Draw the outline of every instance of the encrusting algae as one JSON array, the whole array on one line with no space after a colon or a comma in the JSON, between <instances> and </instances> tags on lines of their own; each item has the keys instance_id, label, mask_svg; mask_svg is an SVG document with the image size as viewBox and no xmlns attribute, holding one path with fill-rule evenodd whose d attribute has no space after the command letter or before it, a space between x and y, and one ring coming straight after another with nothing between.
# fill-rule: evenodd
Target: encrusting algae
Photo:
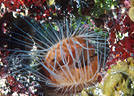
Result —
<instances>
[{"instance_id":1,"label":"encrusting algae","mask_svg":"<svg viewBox=\"0 0 134 96\"><path fill-rule=\"evenodd\" d=\"M112 68L108 70L106 75L103 81L96 86L97 87L93 87L86 89L84 89L81 93L82 96L133 96L134 94L134 58L130 57L128 58L123 61L121 61L117 62L117 65L114 65L110 67Z\"/></svg>"}]
</instances>

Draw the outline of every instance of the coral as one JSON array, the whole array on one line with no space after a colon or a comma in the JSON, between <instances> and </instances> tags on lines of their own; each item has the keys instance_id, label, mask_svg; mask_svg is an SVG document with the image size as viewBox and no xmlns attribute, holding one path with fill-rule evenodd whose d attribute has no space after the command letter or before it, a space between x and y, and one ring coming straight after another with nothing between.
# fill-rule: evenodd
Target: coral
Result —
<instances>
[{"instance_id":1,"label":"coral","mask_svg":"<svg viewBox=\"0 0 134 96\"><path fill-rule=\"evenodd\" d=\"M1 60L0 65L0 77L1 82L4 82L3 85L0 82L0 91L1 91L0 95L17 95L17 93L21 95L35 95L39 93L38 95L43 94L39 92L41 85L44 93L50 96L57 93L60 94L60 93L70 95L75 94L79 92L84 88L89 87L88 89L84 89L81 94L83 96L93 95L98 96L108 96L133 95L134 80L133 71L133 58L127 58L130 57L134 57L134 30L133 9L134 7L133 0L117 0L63 0L41 0L0 0L0 56ZM107 60L108 53L108 49L107 38L108 39L110 50L110 54ZM102 82L96 84L92 87L93 84L100 81ZM102 78L105 73L107 73L103 79ZM119 60L122 60L122 62L118 63ZM106 21L106 25L104 25L105 19ZM9 92L4 89L5 87ZM109 33L109 39L108 36L108 31ZM106 72L107 68L109 70Z\"/></svg>"},{"instance_id":2,"label":"coral","mask_svg":"<svg viewBox=\"0 0 134 96\"><path fill-rule=\"evenodd\" d=\"M114 17L109 18L107 25L106 25L109 31L109 42L110 52L108 62L107 64L110 65L117 62L119 60L123 60L129 57L134 57L134 44L133 46L134 42L134 32L133 34L134 28L134 23L129 17L127 13L128 12L128 8L123 4L113 11L114 15Z\"/></svg>"},{"instance_id":3,"label":"coral","mask_svg":"<svg viewBox=\"0 0 134 96\"><path fill-rule=\"evenodd\" d=\"M129 4L130 6L128 13L129 16L132 21L134 22L134 13L133 15L134 7L134 1L132 0L130 0Z\"/></svg>"},{"instance_id":4,"label":"coral","mask_svg":"<svg viewBox=\"0 0 134 96\"><path fill-rule=\"evenodd\" d=\"M119 61L118 60L117 65L113 65L107 72L107 73L99 85L98 83L98 86L89 88L90 89L83 90L81 94L83 95L81 96L91 96L86 94L88 94L88 93L93 95L94 96L123 96L121 95L126 96L133 96L134 94L134 86L133 88L134 84L134 58L130 57L128 58L123 61ZM84 95L85 94L87 95Z\"/></svg>"},{"instance_id":5,"label":"coral","mask_svg":"<svg viewBox=\"0 0 134 96\"><path fill-rule=\"evenodd\" d=\"M133 14L134 10L134 7L132 7L129 9L129 13L128 14L131 20L134 22L134 12Z\"/></svg>"},{"instance_id":6,"label":"coral","mask_svg":"<svg viewBox=\"0 0 134 96\"><path fill-rule=\"evenodd\" d=\"M2 34L7 36L7 38L0 38L2 42L3 41L8 42L7 48L10 52L10 56L8 56L8 64L11 65L12 72L11 73L15 75L15 76L19 74L24 74L24 79L28 77L29 75L25 73L30 73L36 76L36 78L41 78L36 80L45 83L43 84L49 87L49 89L54 87L54 88L58 90L54 92L60 92L64 94L75 94L83 89L85 86L90 85L97 81L98 74L101 68L104 66L107 55L107 37L103 31L97 30L96 30L94 25L91 24L89 20L85 21L86 20L83 21L79 18L66 18L63 20L56 21L50 22L45 22L41 24L32 19L25 17L19 16L16 18L11 15L11 14L7 14L12 17L11 18L12 22L9 22L10 19L8 17L8 22L5 18L4 20L7 26L3 26L6 30L7 34ZM16 45L9 46L8 44L14 44ZM38 73L40 69L41 73ZM23 78L23 75L19 76ZM35 66L35 68L32 67ZM20 78L19 81L21 81ZM24 71L27 70L26 72Z\"/></svg>"},{"instance_id":7,"label":"coral","mask_svg":"<svg viewBox=\"0 0 134 96\"><path fill-rule=\"evenodd\" d=\"M40 89L40 85L39 84L35 78L34 75L33 75L29 72L28 71L26 75L24 72L20 71L19 70L20 74L19 75L17 71L21 68L22 68L21 62L19 58L17 56L13 58L11 58L12 56L10 57L9 55L12 53L7 49L10 48L14 48L14 46L11 47L10 44L12 45L12 43L10 43L4 40L8 39L7 38L7 33L9 36L9 32L8 34L6 27L10 26L7 24L10 24L6 21L10 20L8 21L10 22L11 19L13 23L13 17L11 17L11 13L9 16L9 14L5 14L0 20L1 26L0 34L1 38L3 38L5 39L1 41L0 50L0 84L1 82L0 87L0 96L2 93L2 96L11 96L11 95L13 96L17 94L20 95L26 96L33 95L31 96L36 96L36 93L42 93L36 90L38 89L38 90ZM7 19L8 17L8 20Z\"/></svg>"},{"instance_id":8,"label":"coral","mask_svg":"<svg viewBox=\"0 0 134 96\"><path fill-rule=\"evenodd\" d=\"M26 74L23 71L23 75L20 71L20 73L15 72L19 70L17 69L22 66L19 65L20 61L19 62L17 57L15 58L11 58L13 59L17 59L15 60L4 62L2 61L0 64L0 94L2 94L2 96L11 96L9 95L15 96L13 95L17 96L15 94L26 96L32 95L33 96L38 96L35 94L39 92L36 90L39 90L40 86L35 77L35 76L30 73L30 72ZM19 63L16 63L17 62Z\"/></svg>"},{"instance_id":9,"label":"coral","mask_svg":"<svg viewBox=\"0 0 134 96\"><path fill-rule=\"evenodd\" d=\"M28 16L34 18L35 20L39 20L43 21L45 20L60 19L64 16L77 16L75 17L83 16L84 19L84 16L90 16L95 18L99 18L103 15L109 13L110 9L118 4L118 2L113 0L102 0L104 1L96 0L64 0L64 2L61 0L3 0L5 1L0 1L0 15L2 16L7 12L13 12L15 14L20 14L24 16Z\"/></svg>"}]
</instances>

